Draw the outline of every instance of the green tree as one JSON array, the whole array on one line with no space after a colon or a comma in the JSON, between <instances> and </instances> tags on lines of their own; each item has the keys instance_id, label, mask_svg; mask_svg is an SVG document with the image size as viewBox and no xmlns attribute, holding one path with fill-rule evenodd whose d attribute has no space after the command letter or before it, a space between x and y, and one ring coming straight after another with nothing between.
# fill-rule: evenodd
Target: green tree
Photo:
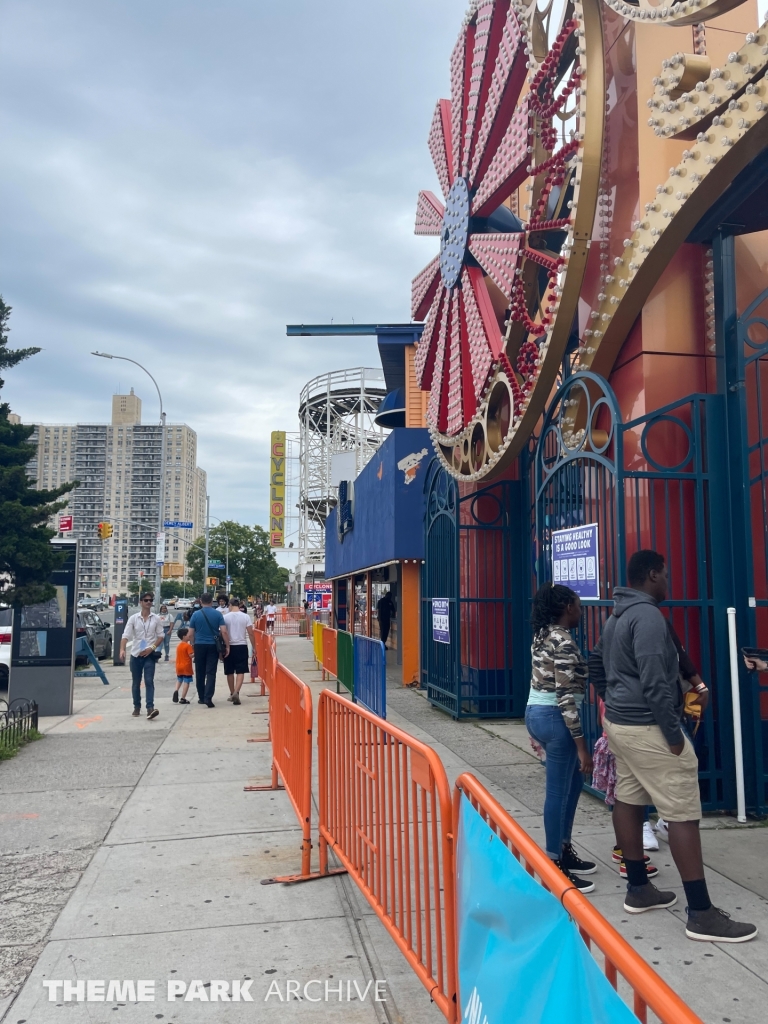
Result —
<instances>
[{"instance_id":1,"label":"green tree","mask_svg":"<svg viewBox=\"0 0 768 1024\"><path fill-rule=\"evenodd\" d=\"M229 571L232 578L231 592L242 598L263 593L284 594L289 571L279 566L270 547L268 533L260 526L249 526L231 521L226 521L210 529L209 560L219 560L226 563L227 551L227 534L229 538ZM188 574L197 593L202 592L205 537L196 540L196 546L190 546L187 556ZM220 577L223 590L224 572L211 570L211 575Z\"/></svg>"},{"instance_id":2,"label":"green tree","mask_svg":"<svg viewBox=\"0 0 768 1024\"><path fill-rule=\"evenodd\" d=\"M141 584L139 587L139 580L135 579L131 580L128 587L129 595L136 597L135 596L149 592L154 592L154 579L145 576L141 578Z\"/></svg>"},{"instance_id":3,"label":"green tree","mask_svg":"<svg viewBox=\"0 0 768 1024\"><path fill-rule=\"evenodd\" d=\"M58 500L76 485L70 484L51 490L36 490L26 472L26 466L36 453L36 447L28 442L35 427L11 423L9 419L10 405L3 402L0 406L0 601L9 604L33 604L52 598L56 592L48 582L51 572L62 564L64 555L50 544L56 532L47 525L52 517L67 504ZM13 368L22 361L39 352L39 348L7 349L11 309L0 296L0 372ZM5 383L0 377L0 390Z\"/></svg>"},{"instance_id":4,"label":"green tree","mask_svg":"<svg viewBox=\"0 0 768 1024\"><path fill-rule=\"evenodd\" d=\"M190 581L185 581L177 579L168 579L162 581L161 588L161 599L166 600L173 597L179 597L185 595L185 590L193 595L193 588Z\"/></svg>"}]
</instances>

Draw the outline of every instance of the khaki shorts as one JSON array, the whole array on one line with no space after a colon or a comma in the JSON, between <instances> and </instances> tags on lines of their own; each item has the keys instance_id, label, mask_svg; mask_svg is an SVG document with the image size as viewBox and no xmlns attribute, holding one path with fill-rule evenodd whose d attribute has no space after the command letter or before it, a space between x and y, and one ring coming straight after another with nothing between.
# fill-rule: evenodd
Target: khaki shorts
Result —
<instances>
[{"instance_id":1,"label":"khaki shorts","mask_svg":"<svg viewBox=\"0 0 768 1024\"><path fill-rule=\"evenodd\" d=\"M617 776L616 798L623 803L634 805L654 805L660 816L667 821L678 822L699 820L702 814L698 780L698 761L690 740L686 737L683 752L678 756L672 753L659 727L655 725L631 726L613 724L604 717L603 722L610 749L615 756Z\"/></svg>"}]
</instances>

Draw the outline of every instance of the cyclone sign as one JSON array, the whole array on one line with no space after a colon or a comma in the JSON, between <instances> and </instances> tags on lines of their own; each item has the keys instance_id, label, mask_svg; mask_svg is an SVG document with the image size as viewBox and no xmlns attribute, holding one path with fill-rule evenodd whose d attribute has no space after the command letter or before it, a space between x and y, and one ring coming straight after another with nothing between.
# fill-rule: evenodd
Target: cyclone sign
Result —
<instances>
[{"instance_id":1,"label":"cyclone sign","mask_svg":"<svg viewBox=\"0 0 768 1024\"><path fill-rule=\"evenodd\" d=\"M275 548L283 548L285 544L285 494L286 436L284 431L273 431L271 435L270 456L270 547Z\"/></svg>"}]
</instances>

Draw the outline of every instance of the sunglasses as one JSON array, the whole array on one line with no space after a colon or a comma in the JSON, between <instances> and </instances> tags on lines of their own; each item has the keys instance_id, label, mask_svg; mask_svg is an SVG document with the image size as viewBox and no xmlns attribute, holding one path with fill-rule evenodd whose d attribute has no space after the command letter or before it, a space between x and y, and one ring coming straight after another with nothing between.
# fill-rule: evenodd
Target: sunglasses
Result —
<instances>
[{"instance_id":1,"label":"sunglasses","mask_svg":"<svg viewBox=\"0 0 768 1024\"><path fill-rule=\"evenodd\" d=\"M153 599L151 598L143 598L142 601L142 603L151 603Z\"/></svg>"}]
</instances>

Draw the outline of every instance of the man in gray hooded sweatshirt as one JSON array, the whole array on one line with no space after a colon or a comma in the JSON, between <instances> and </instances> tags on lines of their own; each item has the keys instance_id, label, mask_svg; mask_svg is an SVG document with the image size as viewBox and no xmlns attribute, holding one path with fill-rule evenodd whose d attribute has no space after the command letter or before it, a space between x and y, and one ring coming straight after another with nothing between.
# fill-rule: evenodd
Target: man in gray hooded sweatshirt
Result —
<instances>
[{"instance_id":1,"label":"man in gray hooded sweatshirt","mask_svg":"<svg viewBox=\"0 0 768 1024\"><path fill-rule=\"evenodd\" d=\"M648 881L643 852L642 831L645 805L654 805L668 823L670 849L681 876L688 904L686 934L691 939L721 942L744 942L757 936L756 926L731 920L728 914L710 904L704 872L699 829L701 810L698 782L698 762L691 742L682 729L683 696L679 680L678 655L665 619L658 606L667 597L668 577L663 555L643 549L632 556L628 566L629 587L614 588L615 607L589 660L589 678L605 702L604 727L610 748L616 759L617 782L613 821L618 846L622 850L628 881L624 909L631 914L670 907L678 901L675 893L661 891Z\"/></svg>"}]
</instances>

